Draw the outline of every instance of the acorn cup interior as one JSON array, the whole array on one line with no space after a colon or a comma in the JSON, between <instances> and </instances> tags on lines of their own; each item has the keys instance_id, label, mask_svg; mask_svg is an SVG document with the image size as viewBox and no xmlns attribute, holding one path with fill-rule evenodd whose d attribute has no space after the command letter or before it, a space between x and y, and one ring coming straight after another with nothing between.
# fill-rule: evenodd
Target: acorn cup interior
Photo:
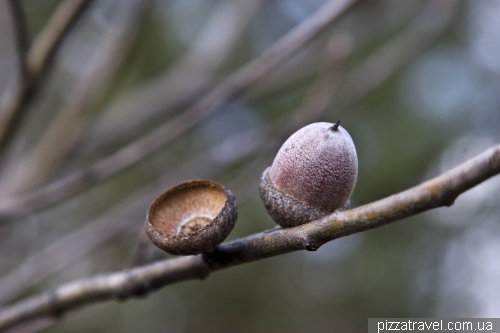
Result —
<instances>
[{"instance_id":1,"label":"acorn cup interior","mask_svg":"<svg viewBox=\"0 0 500 333\"><path fill-rule=\"evenodd\" d=\"M223 190L207 186L183 187L174 192L166 193L157 199L149 212L149 222L159 230L169 235L179 235L186 234L201 229L209 224L221 211L224 206L226 200L226 196Z\"/></svg>"},{"instance_id":2,"label":"acorn cup interior","mask_svg":"<svg viewBox=\"0 0 500 333\"><path fill-rule=\"evenodd\" d=\"M154 244L169 253L174 254L189 255L213 251L227 236L233 228L237 215L236 200L230 191L218 183L208 180L196 180L177 185L158 197L150 207L147 215L146 228L148 235Z\"/></svg>"}]
</instances>

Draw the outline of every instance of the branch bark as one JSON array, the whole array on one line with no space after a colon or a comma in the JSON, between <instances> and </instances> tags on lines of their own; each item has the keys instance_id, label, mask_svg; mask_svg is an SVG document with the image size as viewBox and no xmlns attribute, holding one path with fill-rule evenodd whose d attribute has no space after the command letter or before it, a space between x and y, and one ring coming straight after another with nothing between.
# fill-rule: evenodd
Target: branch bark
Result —
<instances>
[{"instance_id":1,"label":"branch bark","mask_svg":"<svg viewBox=\"0 0 500 333\"><path fill-rule=\"evenodd\" d=\"M90 304L111 299L122 300L136 296L141 296L172 283L193 279L204 279L212 272L238 265L300 250L316 251L321 245L334 239L381 226L438 207L452 205L459 195L486 180L500 173L500 144L499 144L465 163L437 177L405 191L375 202L349 210L336 212L322 219L296 227L283 229L279 228L252 235L220 245L212 254L184 257L162 261L136 268L106 275L100 275L68 283L50 291L0 310L0 329L4 329L34 318L59 316L71 310Z\"/></svg>"}]
</instances>

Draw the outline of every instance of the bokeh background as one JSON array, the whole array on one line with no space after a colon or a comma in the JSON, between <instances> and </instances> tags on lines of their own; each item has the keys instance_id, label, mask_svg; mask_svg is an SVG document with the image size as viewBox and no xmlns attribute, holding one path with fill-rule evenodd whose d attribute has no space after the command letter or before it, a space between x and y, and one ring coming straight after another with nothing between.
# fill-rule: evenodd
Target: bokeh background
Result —
<instances>
[{"instance_id":1,"label":"bokeh background","mask_svg":"<svg viewBox=\"0 0 500 333\"><path fill-rule=\"evenodd\" d=\"M355 207L399 192L454 167L500 141L500 2L493 0L471 1L422 1L362 0L282 66L233 99L222 101L208 117L188 118L163 135L173 137L154 152L126 169L98 182L89 177L86 189L37 208L18 206L14 215L2 218L0 225L0 304L9 304L68 281L167 258L146 240L142 230L145 213L151 201L168 187L189 179L209 178L227 185L239 199L239 220L228 240L275 227L257 195L260 176L288 135L309 122L341 120L357 146L360 176L351 202ZM35 325L36 330L55 332L365 332L368 317L500 317L500 180L498 176L460 196L453 207L434 210L387 226L336 240L313 252L294 253L213 273L206 281L191 281L165 287L146 298L92 305L55 321ZM185 110L239 68L261 54L326 3L321 0L91 0L57 48L11 124L1 144L0 175L0 217L12 201L87 169L127 146L142 139L162 125L181 118ZM4 104L21 80L13 21L8 1L0 1L0 87ZM63 1L20 1L28 48L38 39ZM181 133L174 130L192 120L197 123Z\"/></svg>"}]
</instances>

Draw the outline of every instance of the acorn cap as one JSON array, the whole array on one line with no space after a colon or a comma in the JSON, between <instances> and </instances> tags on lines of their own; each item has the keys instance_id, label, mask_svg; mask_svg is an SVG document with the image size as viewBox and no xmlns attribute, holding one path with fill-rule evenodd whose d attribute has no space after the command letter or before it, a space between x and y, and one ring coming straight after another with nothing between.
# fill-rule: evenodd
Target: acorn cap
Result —
<instances>
[{"instance_id":1,"label":"acorn cap","mask_svg":"<svg viewBox=\"0 0 500 333\"><path fill-rule=\"evenodd\" d=\"M148 236L155 245L168 253L178 255L194 255L213 251L229 234L233 228L237 218L237 205L235 196L227 189L219 183L209 180L195 180L185 182L171 188L156 199L151 205L148 211L145 225Z\"/></svg>"},{"instance_id":2,"label":"acorn cap","mask_svg":"<svg viewBox=\"0 0 500 333\"><path fill-rule=\"evenodd\" d=\"M330 214L330 213L321 210L310 206L280 191L272 182L269 174L270 168L269 166L262 174L260 186L260 196L269 214L277 224L283 227L291 227L307 223L308 222L319 219Z\"/></svg>"}]
</instances>

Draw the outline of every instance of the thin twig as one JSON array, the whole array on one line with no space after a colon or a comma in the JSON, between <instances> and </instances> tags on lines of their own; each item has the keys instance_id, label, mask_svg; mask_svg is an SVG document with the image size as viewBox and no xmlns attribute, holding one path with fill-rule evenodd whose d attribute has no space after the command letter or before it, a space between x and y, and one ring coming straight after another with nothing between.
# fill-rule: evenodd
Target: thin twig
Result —
<instances>
[{"instance_id":1,"label":"thin twig","mask_svg":"<svg viewBox=\"0 0 500 333\"><path fill-rule=\"evenodd\" d=\"M23 60L23 70L25 71L21 83L15 85L6 91L2 97L0 103L0 147L4 143L10 132L13 126L11 126L19 113L34 91L37 84L61 41L76 21L90 0L65 0L57 9L42 32L41 32L27 52L26 56ZM11 0L10 3L15 3L20 2L15 0Z\"/></svg>"},{"instance_id":2,"label":"thin twig","mask_svg":"<svg viewBox=\"0 0 500 333\"><path fill-rule=\"evenodd\" d=\"M161 126L146 136L121 149L93 165L86 170L77 172L22 197L5 198L0 209L3 220L9 219L21 212L29 212L40 207L46 207L62 199L86 189L90 185L108 178L144 159L207 117L219 106L234 98L264 77L324 30L347 9L358 0L331 0L320 8L310 17L278 41L265 53L226 79L192 107L167 123Z\"/></svg>"},{"instance_id":3,"label":"thin twig","mask_svg":"<svg viewBox=\"0 0 500 333\"><path fill-rule=\"evenodd\" d=\"M222 244L212 254L184 257L162 261L148 265L105 275L100 275L68 283L53 290L31 298L0 311L0 330L33 318L47 316L59 316L69 311L89 304L113 299L123 300L136 296L141 296L172 283L193 279L205 279L212 272L238 265L301 250L315 251L322 245L334 239L382 226L431 209L444 206L451 206L459 195L486 180L500 173L500 144L465 163L437 177L412 188L378 201L345 211L336 212L322 219L296 227L270 230Z\"/></svg>"},{"instance_id":4,"label":"thin twig","mask_svg":"<svg viewBox=\"0 0 500 333\"><path fill-rule=\"evenodd\" d=\"M26 55L27 39L24 15L19 1L14 0L7 1L10 8L14 34L15 46L17 53L18 72L16 78L0 97L0 147L2 144L4 138L9 130L10 125L15 116L18 111L18 107L23 99L26 92L31 81L31 76L27 68Z\"/></svg>"},{"instance_id":5,"label":"thin twig","mask_svg":"<svg viewBox=\"0 0 500 333\"><path fill-rule=\"evenodd\" d=\"M92 0L67 0L62 2L50 19L47 25L37 37L28 53L27 60L29 71L34 77L39 77L47 67L48 63L53 56L58 46L69 30L76 22L86 7Z\"/></svg>"},{"instance_id":6,"label":"thin twig","mask_svg":"<svg viewBox=\"0 0 500 333\"><path fill-rule=\"evenodd\" d=\"M27 80L29 75L26 62L26 53L28 42L26 32L25 20L22 8L20 2L16 0L9 0L8 3L10 7L15 37L16 50L18 55L18 62L20 78L20 81L23 82Z\"/></svg>"}]
</instances>

